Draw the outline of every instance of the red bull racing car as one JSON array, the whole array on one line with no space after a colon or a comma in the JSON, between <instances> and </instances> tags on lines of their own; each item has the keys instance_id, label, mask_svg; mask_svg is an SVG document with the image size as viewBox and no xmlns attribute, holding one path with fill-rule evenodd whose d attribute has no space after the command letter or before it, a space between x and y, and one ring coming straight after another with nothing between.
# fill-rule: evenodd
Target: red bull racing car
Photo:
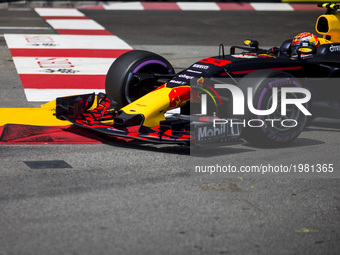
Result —
<instances>
[{"instance_id":1,"label":"red bull racing car","mask_svg":"<svg viewBox=\"0 0 340 255\"><path fill-rule=\"evenodd\" d=\"M298 137L309 119L317 117L340 118L339 82L340 74L340 21L339 4L319 4L328 10L318 18L315 28L320 37L307 33L298 34L295 38L284 41L281 46L268 49L260 49L258 41L246 40L244 47L234 46L230 48L230 54L225 54L223 44L219 48L219 55L200 60L181 72L175 73L174 69L166 59L154 53L138 50L130 51L120 56L111 66L107 74L105 88L106 94L91 94L57 98L56 118L70 121L76 125L109 136L131 138L148 142L196 145L233 143L241 138L258 146L284 146ZM178 113L168 113L173 109L179 109Z\"/></svg>"}]
</instances>

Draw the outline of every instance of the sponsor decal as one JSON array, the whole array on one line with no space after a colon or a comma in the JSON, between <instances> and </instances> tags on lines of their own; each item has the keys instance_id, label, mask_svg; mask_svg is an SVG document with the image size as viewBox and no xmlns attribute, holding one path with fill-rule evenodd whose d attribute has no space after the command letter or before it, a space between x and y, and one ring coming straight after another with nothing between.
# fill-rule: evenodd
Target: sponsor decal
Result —
<instances>
[{"instance_id":1,"label":"sponsor decal","mask_svg":"<svg viewBox=\"0 0 340 255\"><path fill-rule=\"evenodd\" d=\"M81 71L77 70L74 70L75 65L71 63L69 59L65 58L36 58L37 63L42 70L39 71L50 74L56 73L65 74L74 74Z\"/></svg>"},{"instance_id":2,"label":"sponsor decal","mask_svg":"<svg viewBox=\"0 0 340 255\"><path fill-rule=\"evenodd\" d=\"M169 83L172 83L181 85L185 85L187 83L183 81L180 81L172 79L172 80L169 81Z\"/></svg>"},{"instance_id":3,"label":"sponsor decal","mask_svg":"<svg viewBox=\"0 0 340 255\"><path fill-rule=\"evenodd\" d=\"M220 125L220 127L217 127L215 126L211 128L206 127L208 126L203 127L199 127L198 130L198 141L205 140L206 138L220 136L226 134L226 125Z\"/></svg>"},{"instance_id":4,"label":"sponsor decal","mask_svg":"<svg viewBox=\"0 0 340 255\"><path fill-rule=\"evenodd\" d=\"M180 74L182 75L178 75L178 77L183 78L189 80L194 79L192 78L196 78L193 76L189 76L185 74Z\"/></svg>"},{"instance_id":5,"label":"sponsor decal","mask_svg":"<svg viewBox=\"0 0 340 255\"><path fill-rule=\"evenodd\" d=\"M250 55L238 54L234 54L236 55L232 55L232 57L239 58L247 58L245 59L252 58L259 58L256 56Z\"/></svg>"},{"instance_id":6,"label":"sponsor decal","mask_svg":"<svg viewBox=\"0 0 340 255\"><path fill-rule=\"evenodd\" d=\"M60 69L45 69L40 72L43 72L47 74L52 74L56 73L65 74L73 74L81 72L79 70L69 69L62 68Z\"/></svg>"},{"instance_id":7,"label":"sponsor decal","mask_svg":"<svg viewBox=\"0 0 340 255\"><path fill-rule=\"evenodd\" d=\"M302 53L308 53L312 52L312 49L310 48L299 48L298 51Z\"/></svg>"},{"instance_id":8,"label":"sponsor decal","mask_svg":"<svg viewBox=\"0 0 340 255\"><path fill-rule=\"evenodd\" d=\"M49 47L53 47L57 46L57 45L51 36L47 36L29 35L25 35L24 37L27 42L28 43L32 46L37 47L42 47L40 46Z\"/></svg>"},{"instance_id":9,"label":"sponsor decal","mask_svg":"<svg viewBox=\"0 0 340 255\"><path fill-rule=\"evenodd\" d=\"M66 58L36 58L38 64L40 68L71 68L76 67Z\"/></svg>"},{"instance_id":10,"label":"sponsor decal","mask_svg":"<svg viewBox=\"0 0 340 255\"><path fill-rule=\"evenodd\" d=\"M193 67L196 68L205 70L209 69L209 66L206 65L194 64Z\"/></svg>"},{"instance_id":11,"label":"sponsor decal","mask_svg":"<svg viewBox=\"0 0 340 255\"><path fill-rule=\"evenodd\" d=\"M336 52L334 51L340 52L340 45L331 45L329 48L329 50L332 52Z\"/></svg>"},{"instance_id":12,"label":"sponsor decal","mask_svg":"<svg viewBox=\"0 0 340 255\"><path fill-rule=\"evenodd\" d=\"M216 126L214 121L213 125L209 124L203 126L199 126L196 130L196 136L198 141L208 141L213 139L217 139L221 141L227 139L231 139L236 138L236 139L240 136L242 131L242 126L237 122L240 120L232 119L229 120L232 122L230 125L225 125L225 123L221 123L223 124L216 122ZM219 119L216 119L217 122Z\"/></svg>"},{"instance_id":13,"label":"sponsor decal","mask_svg":"<svg viewBox=\"0 0 340 255\"><path fill-rule=\"evenodd\" d=\"M185 71L198 74L203 74L201 73L203 72L199 71L189 69Z\"/></svg>"}]
</instances>

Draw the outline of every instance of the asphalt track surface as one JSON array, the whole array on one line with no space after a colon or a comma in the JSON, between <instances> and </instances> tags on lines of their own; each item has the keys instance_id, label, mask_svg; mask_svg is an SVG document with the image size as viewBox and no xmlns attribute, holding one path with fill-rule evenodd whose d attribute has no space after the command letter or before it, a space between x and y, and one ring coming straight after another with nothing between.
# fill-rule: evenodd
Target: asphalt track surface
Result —
<instances>
[{"instance_id":1,"label":"asphalt track surface","mask_svg":"<svg viewBox=\"0 0 340 255\"><path fill-rule=\"evenodd\" d=\"M136 142L109 141L104 144L80 145L1 145L0 153L0 254L338 254L340 243L339 221L340 217L340 189L339 180L340 162L338 148L340 140L338 123L318 122L307 128L290 147L275 149L254 148L246 144L197 151L191 157L189 149L179 146L152 145ZM82 10L88 17L93 19L137 49L147 49L162 54L179 70L196 60L217 53L217 44L222 42L226 45L239 44L247 37L259 38L263 45L276 45L300 32L312 29L319 12L204 12L146 11L142 12ZM4 40L0 36L0 107L32 107L40 104L27 102L19 79ZM194 172L198 167L213 166L230 166L240 170L242 166L291 166L301 164L311 167L317 164L333 164L333 173L229 173L211 174ZM0 26L37 27L41 30L0 30L0 34L11 32L20 33L54 33L34 11L23 9L19 10L0 10Z\"/></svg>"}]
</instances>

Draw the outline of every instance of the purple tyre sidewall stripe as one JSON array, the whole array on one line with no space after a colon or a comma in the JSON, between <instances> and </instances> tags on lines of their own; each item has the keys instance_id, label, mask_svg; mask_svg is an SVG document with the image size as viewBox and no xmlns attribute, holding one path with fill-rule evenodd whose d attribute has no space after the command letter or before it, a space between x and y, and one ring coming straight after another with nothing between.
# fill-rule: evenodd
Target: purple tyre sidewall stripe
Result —
<instances>
[{"instance_id":1,"label":"purple tyre sidewall stripe","mask_svg":"<svg viewBox=\"0 0 340 255\"><path fill-rule=\"evenodd\" d=\"M172 71L171 69L172 68L168 69L168 65L165 63L159 60L150 60L143 62L136 67L133 71L132 73L136 73L142 68L147 65L152 64L159 64L165 67L165 69L166 67L168 71L171 75ZM128 102L131 103L131 101L129 97L128 96L129 92L128 94L128 87L126 87L125 90L126 97Z\"/></svg>"},{"instance_id":2,"label":"purple tyre sidewall stripe","mask_svg":"<svg viewBox=\"0 0 340 255\"><path fill-rule=\"evenodd\" d=\"M167 64L161 61L157 60L150 60L146 61L138 65L133 71L133 73L136 73L137 72L143 67L150 64L159 64L165 67L166 68L168 67Z\"/></svg>"},{"instance_id":3,"label":"purple tyre sidewall stripe","mask_svg":"<svg viewBox=\"0 0 340 255\"><path fill-rule=\"evenodd\" d=\"M261 109L262 102L264 97L267 92L268 89L266 88L264 88L261 93L259 99L257 106L257 109ZM284 78L287 80L291 80L292 84L293 84L297 87L301 87L300 84L298 84L294 79L288 78ZM273 86L273 82L269 82L271 83L268 83L268 85L272 90ZM268 130L263 126L261 126L262 131L265 132ZM261 119L261 116L258 116L259 119Z\"/></svg>"}]
</instances>

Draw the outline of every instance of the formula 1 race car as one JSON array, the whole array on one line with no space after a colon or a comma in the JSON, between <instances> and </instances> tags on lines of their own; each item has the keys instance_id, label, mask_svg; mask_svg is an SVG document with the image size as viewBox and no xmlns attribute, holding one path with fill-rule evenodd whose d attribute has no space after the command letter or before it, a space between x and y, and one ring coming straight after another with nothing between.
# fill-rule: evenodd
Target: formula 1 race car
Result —
<instances>
[{"instance_id":1,"label":"formula 1 race car","mask_svg":"<svg viewBox=\"0 0 340 255\"><path fill-rule=\"evenodd\" d=\"M91 94L57 98L56 117L73 123L78 126L113 137L126 137L150 142L199 145L235 142L241 138L258 146L283 146L297 138L309 120L317 117L340 118L340 102L339 98L340 86L335 78L340 78L340 15L337 11L340 5L332 4L318 4L328 10L316 20L316 31L323 36L319 38L309 33L302 33L296 38L284 41L280 48L260 49L258 41L248 40L244 42L246 46L232 46L229 55L224 54L224 46L220 44L218 56L202 59L179 73L175 73L174 69L166 59L154 53L140 50L129 51L116 59L107 73L105 88L106 94ZM180 109L179 113L168 113L173 109Z\"/></svg>"}]
</instances>

